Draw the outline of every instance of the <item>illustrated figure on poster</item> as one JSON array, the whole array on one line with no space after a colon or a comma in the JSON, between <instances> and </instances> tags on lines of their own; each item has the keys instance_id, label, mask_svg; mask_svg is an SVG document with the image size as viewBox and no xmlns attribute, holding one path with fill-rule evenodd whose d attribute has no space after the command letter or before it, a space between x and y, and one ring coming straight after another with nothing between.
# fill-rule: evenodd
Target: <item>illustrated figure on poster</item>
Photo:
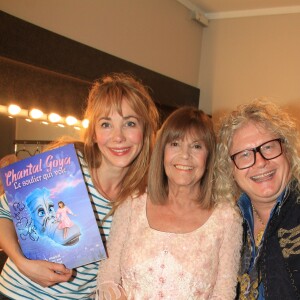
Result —
<instances>
[{"instance_id":1,"label":"illustrated figure on poster","mask_svg":"<svg viewBox=\"0 0 300 300\"><path fill-rule=\"evenodd\" d=\"M72 245L78 242L80 234L80 229L76 224L72 223L72 227L68 230L68 236L65 236L63 233L60 223L57 222L57 215L55 210L54 203L50 197L50 190L46 188L38 188L33 191L27 196L25 201L30 213L32 221L36 231L38 232L40 236L46 236L48 237L57 243L64 245Z\"/></svg>"},{"instance_id":2,"label":"illustrated figure on poster","mask_svg":"<svg viewBox=\"0 0 300 300\"><path fill-rule=\"evenodd\" d=\"M70 228L75 225L74 224L68 215L76 216L71 210L70 208L65 205L63 201L59 201L58 204L59 209L58 207L56 214L56 219L57 219L59 223L58 228L59 229L63 230L63 238L66 239L68 235L69 228Z\"/></svg>"}]
</instances>

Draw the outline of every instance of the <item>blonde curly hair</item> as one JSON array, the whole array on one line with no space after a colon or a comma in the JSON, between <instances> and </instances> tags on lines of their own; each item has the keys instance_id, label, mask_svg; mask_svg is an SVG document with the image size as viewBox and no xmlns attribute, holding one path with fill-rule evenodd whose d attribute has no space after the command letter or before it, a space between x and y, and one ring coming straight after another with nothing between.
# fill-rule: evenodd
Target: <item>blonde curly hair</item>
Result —
<instances>
[{"instance_id":1,"label":"blonde curly hair","mask_svg":"<svg viewBox=\"0 0 300 300\"><path fill-rule=\"evenodd\" d=\"M222 198L233 203L237 201L242 192L236 183L233 177L233 172L234 166L230 156L230 150L232 143L233 136L237 130L247 123L251 121L261 125L277 135L284 140L284 147L286 156L290 165L292 178L297 180L298 184L298 188L300 188L300 174L299 143L298 133L296 123L289 114L273 103L267 100L260 99L256 99L246 105L241 105L234 111L220 120L217 132L217 152L215 164L215 182L214 199L220 199Z\"/></svg>"}]
</instances>

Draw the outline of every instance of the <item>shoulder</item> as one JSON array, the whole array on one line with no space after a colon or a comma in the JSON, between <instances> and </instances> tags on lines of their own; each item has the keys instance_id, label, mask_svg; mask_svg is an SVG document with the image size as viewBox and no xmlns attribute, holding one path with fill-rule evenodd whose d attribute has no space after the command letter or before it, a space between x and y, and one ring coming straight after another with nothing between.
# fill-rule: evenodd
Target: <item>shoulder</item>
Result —
<instances>
[{"instance_id":1,"label":"shoulder","mask_svg":"<svg viewBox=\"0 0 300 300\"><path fill-rule=\"evenodd\" d=\"M144 205L145 205L147 198L147 193L143 193L145 194L139 195L141 196L133 195L129 197L124 201L121 203L117 209L124 209L124 207L130 207L131 209L135 209Z\"/></svg>"},{"instance_id":2,"label":"shoulder","mask_svg":"<svg viewBox=\"0 0 300 300\"><path fill-rule=\"evenodd\" d=\"M130 197L133 204L134 202L136 205L140 205L144 203L146 203L148 197L148 193L146 192L144 193L143 194L139 196L133 195L134 196Z\"/></svg>"},{"instance_id":3,"label":"shoulder","mask_svg":"<svg viewBox=\"0 0 300 300\"><path fill-rule=\"evenodd\" d=\"M242 219L239 211L237 206L232 204L228 202L222 202L217 204L216 204L215 208L217 216L221 219L221 220L229 222L228 221L241 223Z\"/></svg>"},{"instance_id":4,"label":"shoulder","mask_svg":"<svg viewBox=\"0 0 300 300\"><path fill-rule=\"evenodd\" d=\"M130 212L130 214L141 211L142 210L145 208L146 204L147 197L147 193L145 193L140 196L130 196L117 207L115 214L116 215L122 214Z\"/></svg>"}]
</instances>

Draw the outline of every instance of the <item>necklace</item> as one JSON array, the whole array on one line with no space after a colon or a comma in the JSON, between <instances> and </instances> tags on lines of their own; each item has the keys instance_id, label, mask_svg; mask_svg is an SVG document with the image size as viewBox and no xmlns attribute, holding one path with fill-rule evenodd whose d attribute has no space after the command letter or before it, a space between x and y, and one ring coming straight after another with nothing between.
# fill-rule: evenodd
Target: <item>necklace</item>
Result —
<instances>
[{"instance_id":1,"label":"necklace","mask_svg":"<svg viewBox=\"0 0 300 300\"><path fill-rule=\"evenodd\" d=\"M255 243L257 247L260 245L264 232L265 228L265 224L262 220L257 211L251 203L253 211L255 214L260 223L263 225L263 229L260 230L257 234L255 238Z\"/></svg>"}]
</instances>

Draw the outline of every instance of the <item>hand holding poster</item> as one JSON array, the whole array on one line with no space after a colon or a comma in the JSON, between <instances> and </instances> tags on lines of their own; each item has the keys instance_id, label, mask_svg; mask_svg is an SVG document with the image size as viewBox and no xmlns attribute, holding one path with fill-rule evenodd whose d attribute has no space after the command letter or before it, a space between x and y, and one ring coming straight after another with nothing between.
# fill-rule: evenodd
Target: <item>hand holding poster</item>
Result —
<instances>
[{"instance_id":1,"label":"hand holding poster","mask_svg":"<svg viewBox=\"0 0 300 300\"><path fill-rule=\"evenodd\" d=\"M73 268L106 258L105 250L101 238L76 152L73 143L34 156L17 162L0 169L0 175L17 234L21 248L25 256L30 259L41 259L64 264L68 268Z\"/></svg>"}]
</instances>

